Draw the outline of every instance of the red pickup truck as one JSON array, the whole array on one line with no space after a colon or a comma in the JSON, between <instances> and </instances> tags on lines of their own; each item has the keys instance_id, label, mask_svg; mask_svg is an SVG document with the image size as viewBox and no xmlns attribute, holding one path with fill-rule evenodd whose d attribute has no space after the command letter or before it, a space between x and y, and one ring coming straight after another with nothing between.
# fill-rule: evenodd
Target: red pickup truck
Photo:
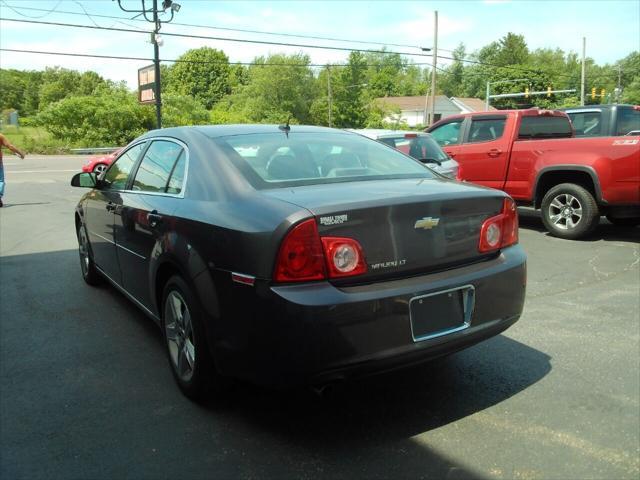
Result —
<instances>
[{"instance_id":1,"label":"red pickup truck","mask_svg":"<svg viewBox=\"0 0 640 480\"><path fill-rule=\"evenodd\" d=\"M427 130L446 152L460 164L460 179L503 190L508 193L519 203L541 209L543 223L551 234L562 238L573 239L587 235L598 225L600 215L605 215L614 224L629 226L640 224L640 136L576 138L568 116L560 111L530 109L472 113L448 117L436 123Z\"/></svg>"}]
</instances>

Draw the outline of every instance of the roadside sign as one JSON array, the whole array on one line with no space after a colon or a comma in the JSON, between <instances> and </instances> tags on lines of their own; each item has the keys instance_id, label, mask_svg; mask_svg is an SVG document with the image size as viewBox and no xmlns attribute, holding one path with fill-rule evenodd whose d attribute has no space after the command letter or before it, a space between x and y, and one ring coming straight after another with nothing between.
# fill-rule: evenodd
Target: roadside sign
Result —
<instances>
[{"instance_id":1,"label":"roadside sign","mask_svg":"<svg viewBox=\"0 0 640 480\"><path fill-rule=\"evenodd\" d=\"M152 65L141 68L138 71L138 97L139 103L146 104L151 104L155 103L155 67L152 63Z\"/></svg>"}]
</instances>

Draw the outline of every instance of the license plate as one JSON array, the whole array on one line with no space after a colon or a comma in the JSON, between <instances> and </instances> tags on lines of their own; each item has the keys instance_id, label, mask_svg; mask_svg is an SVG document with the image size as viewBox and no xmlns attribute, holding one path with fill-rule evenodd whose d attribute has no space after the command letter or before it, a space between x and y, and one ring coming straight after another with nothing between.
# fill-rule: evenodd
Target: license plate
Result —
<instances>
[{"instance_id":1,"label":"license plate","mask_svg":"<svg viewBox=\"0 0 640 480\"><path fill-rule=\"evenodd\" d=\"M475 291L472 285L465 286L415 297L411 299L409 304L410 318L413 340L416 342L438 337L469 328L474 305L474 297Z\"/></svg>"}]
</instances>

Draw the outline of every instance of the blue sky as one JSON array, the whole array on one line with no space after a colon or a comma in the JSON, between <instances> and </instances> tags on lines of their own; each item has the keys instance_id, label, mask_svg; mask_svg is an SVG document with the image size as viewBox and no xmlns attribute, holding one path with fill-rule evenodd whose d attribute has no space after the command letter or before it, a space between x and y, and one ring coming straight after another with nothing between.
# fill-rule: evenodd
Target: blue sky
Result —
<instances>
[{"instance_id":1,"label":"blue sky","mask_svg":"<svg viewBox=\"0 0 640 480\"><path fill-rule=\"evenodd\" d=\"M284 33L310 35L428 47L433 46L433 11L439 11L439 48L441 55L448 56L461 41L469 53L510 32L524 35L530 48L561 48L566 51L581 52L582 36L587 37L587 55L599 63L612 63L640 48L640 0L562 1L528 1L508 0L387 2L383 1L253 1L176 0L182 7L173 22ZM145 34L101 31L0 21L0 47L7 48L152 58L153 48ZM121 11L114 0L0 0L0 18L42 17L34 20L149 30L149 24L129 19L132 15ZM347 52L173 37L165 36L160 58L173 59L189 49L206 45L224 50L232 61L250 61L256 56L271 53L290 53L302 51L309 54L313 63L339 62L345 59ZM14 53L1 51L0 57L1 68L36 69L57 65L80 70L94 70L112 80L125 80L132 88L136 81L136 70L149 62L64 57ZM373 45L271 36L165 24L162 31L233 38L255 39L361 48L379 48ZM122 5L130 10L139 8L142 0L122 0ZM85 11L90 14L116 16L126 20L86 16ZM396 50L419 52L419 48L389 47ZM417 62L431 62L431 58L411 57ZM25 6L46 11L24 10ZM442 59L438 65L446 65L449 61Z\"/></svg>"}]
</instances>

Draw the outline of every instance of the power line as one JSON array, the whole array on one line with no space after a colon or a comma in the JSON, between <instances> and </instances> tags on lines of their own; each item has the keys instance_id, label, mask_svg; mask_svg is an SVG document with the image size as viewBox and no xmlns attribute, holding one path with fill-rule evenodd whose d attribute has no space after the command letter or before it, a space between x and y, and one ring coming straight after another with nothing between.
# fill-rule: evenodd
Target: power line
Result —
<instances>
[{"instance_id":1,"label":"power line","mask_svg":"<svg viewBox=\"0 0 640 480\"><path fill-rule=\"evenodd\" d=\"M38 16L32 16L23 14L18 11L27 9L23 7L15 7L8 4L4 1L1 1L4 5L15 13L22 16L26 18L35 19L43 18L56 11L58 7L62 2L64 0L59 0L53 8L49 10L43 9L28 9L31 10L36 10L46 12L42 15Z\"/></svg>"},{"instance_id":2,"label":"power line","mask_svg":"<svg viewBox=\"0 0 640 480\"><path fill-rule=\"evenodd\" d=\"M412 56L430 57L432 55L428 53L422 53L402 52L383 50L357 49L342 47L313 45L309 44L299 44L280 42L274 42L262 40L240 39L233 39L221 37L164 32L163 35L168 36L223 41L241 43L249 43L270 45L343 51L355 51L367 53L394 54ZM439 56L439 58L490 67L512 70L522 73L529 73L553 75L573 78L573 75L567 74L546 72L542 70L510 65L500 65L476 60L462 59L444 56ZM152 33L145 30L138 30L110 27L106 27L76 24L71 24L59 22L46 22L42 21L5 18L0 17L0 21L12 21L16 22L69 27L93 29L133 33Z\"/></svg>"},{"instance_id":3,"label":"power line","mask_svg":"<svg viewBox=\"0 0 640 480\"><path fill-rule=\"evenodd\" d=\"M246 43L284 46L302 48L308 48L328 50L347 51L351 52L356 51L366 53L393 54L409 56L427 57L432 55L423 53L389 51L385 50L359 49L331 46L325 46L306 44L299 44L261 40L239 39L233 39L221 37L163 32L163 36L171 36L185 38L202 39L241 43ZM0 17L0 21L11 21L21 23L28 23L44 25L70 27L103 30L133 33L143 33L143 31L111 27L104 27L56 22L47 22L41 21L16 19ZM152 33L148 31L145 33Z\"/></svg>"},{"instance_id":4,"label":"power line","mask_svg":"<svg viewBox=\"0 0 640 480\"><path fill-rule=\"evenodd\" d=\"M238 62L224 62L188 60L178 59L160 59L160 61L170 63L210 64L238 65L247 66L268 66L292 68L295 67L309 67L314 68L318 67L323 68L328 66L332 68L337 67L348 67L348 64L320 64L304 63L294 64L272 63ZM141 57L125 56L71 53L33 50L4 48L0 48L0 51L19 53L36 54L60 56L79 57L124 60L147 61L153 61L153 58ZM362 65L364 67L375 67L380 65L374 64ZM427 65L426 63L412 65Z\"/></svg>"},{"instance_id":5,"label":"power line","mask_svg":"<svg viewBox=\"0 0 640 480\"><path fill-rule=\"evenodd\" d=\"M215 30L268 35L281 37L302 38L362 44L399 47L408 48L422 48L416 45L370 41L339 38L324 36L309 35L271 32L262 30L256 30L226 27L221 27L212 25L192 24L188 23L172 22L173 25L195 28L201 28ZM3 3L20 15L30 18L42 18L50 13L54 13L41 8L9 6L4 0ZM41 17L30 17L19 13L15 10L40 11L46 11L49 12ZM91 14L91 17L121 20L133 20L131 19L115 16L95 14ZM83 16L83 14L78 12L65 11L57 10L55 13ZM450 52L454 50L441 49ZM145 20L132 19L136 21L143 21Z\"/></svg>"}]
</instances>

